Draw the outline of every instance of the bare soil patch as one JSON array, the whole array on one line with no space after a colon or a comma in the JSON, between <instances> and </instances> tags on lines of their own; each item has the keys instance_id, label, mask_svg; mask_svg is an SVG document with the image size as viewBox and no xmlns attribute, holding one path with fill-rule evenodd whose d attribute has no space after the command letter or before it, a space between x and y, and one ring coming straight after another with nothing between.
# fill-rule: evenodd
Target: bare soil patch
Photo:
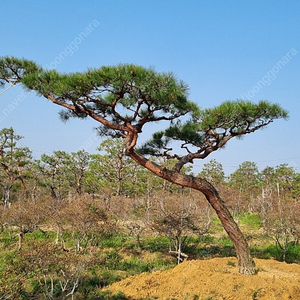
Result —
<instances>
[{"instance_id":1,"label":"bare soil patch","mask_svg":"<svg viewBox=\"0 0 300 300\"><path fill-rule=\"evenodd\" d=\"M150 274L146 273L130 277L112 285L108 289L114 294L120 291L129 299L134 299L193 300L234 300L245 300L252 299L273 300L300 299L300 265L294 264L289 264L272 260L255 259L258 270L257 274L253 276L247 276L239 274L236 266L237 262L236 258L231 257L227 258L215 258L207 260L197 260L187 261L179 265L172 269L164 271L157 271Z\"/></svg>"}]
</instances>

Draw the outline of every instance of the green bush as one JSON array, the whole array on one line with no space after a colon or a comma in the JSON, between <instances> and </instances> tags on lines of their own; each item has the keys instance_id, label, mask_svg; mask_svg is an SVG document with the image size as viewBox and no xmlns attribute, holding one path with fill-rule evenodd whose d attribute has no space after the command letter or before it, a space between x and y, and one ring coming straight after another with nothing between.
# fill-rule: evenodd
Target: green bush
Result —
<instances>
[{"instance_id":1,"label":"green bush","mask_svg":"<svg viewBox=\"0 0 300 300\"><path fill-rule=\"evenodd\" d=\"M257 230L261 228L262 226L262 222L259 216L255 214L243 213L244 214L240 214L238 218L240 223L241 224L246 226L250 229L253 230Z\"/></svg>"},{"instance_id":2,"label":"green bush","mask_svg":"<svg viewBox=\"0 0 300 300\"><path fill-rule=\"evenodd\" d=\"M291 244L288 245L285 256L285 260L287 263L291 263L300 262L300 245L291 243ZM271 245L267 247L266 250L270 255L270 256L279 261L282 261L283 257L283 252L280 248L275 245Z\"/></svg>"}]
</instances>

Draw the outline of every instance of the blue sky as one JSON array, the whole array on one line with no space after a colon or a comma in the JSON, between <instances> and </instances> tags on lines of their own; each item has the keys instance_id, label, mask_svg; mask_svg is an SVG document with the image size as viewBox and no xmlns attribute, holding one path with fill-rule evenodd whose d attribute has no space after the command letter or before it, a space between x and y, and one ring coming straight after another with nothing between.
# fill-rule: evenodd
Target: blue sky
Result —
<instances>
[{"instance_id":1,"label":"blue sky","mask_svg":"<svg viewBox=\"0 0 300 300\"><path fill-rule=\"evenodd\" d=\"M47 68L54 68L62 72L84 71L88 68L121 63L134 63L147 67L152 66L158 71L171 71L188 84L190 89L190 99L198 103L203 108L215 106L226 100L242 98L255 102L264 99L280 104L291 113L289 121L276 121L266 129L247 136L241 141L231 141L225 149L211 155L204 163L213 158L222 163L227 173L233 172L239 164L245 161L255 161L259 168L287 163L300 172L300 148L299 133L300 89L299 79L300 65L300 1L294 0L238 0L213 0L209 1L197 0L129 0L45 1L19 1L13 0L1 6L1 39L0 56L10 55L33 60ZM17 134L24 136L22 144L31 148L35 157L57 150L74 152L83 147L93 153L100 142L93 129L97 124L93 121L72 120L64 124L59 119L58 112L60 108L33 93L23 92L21 88L13 87L0 96L0 128L13 127ZM194 163L198 172L203 161ZM149 133L145 132L144 140Z\"/></svg>"}]
</instances>

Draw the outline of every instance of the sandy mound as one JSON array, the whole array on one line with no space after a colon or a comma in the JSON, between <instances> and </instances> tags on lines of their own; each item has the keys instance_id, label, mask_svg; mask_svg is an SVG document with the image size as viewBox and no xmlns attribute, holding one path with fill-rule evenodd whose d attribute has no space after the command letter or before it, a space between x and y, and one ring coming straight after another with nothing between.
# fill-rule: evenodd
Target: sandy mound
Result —
<instances>
[{"instance_id":1,"label":"sandy mound","mask_svg":"<svg viewBox=\"0 0 300 300\"><path fill-rule=\"evenodd\" d=\"M142 274L128 278L109 287L113 294L119 291L123 292L129 299L138 299L145 298L149 299L190 300L198 300L235 299L239 300L256 299L274 300L295 299L300 299L300 265L283 263L272 260L267 260L255 259L256 264L259 271L257 275L251 276L244 276L239 274L236 267L232 265L237 263L236 258L216 258L208 260L197 260L184 262L173 269L161 272L154 272L150 274Z\"/></svg>"}]
</instances>

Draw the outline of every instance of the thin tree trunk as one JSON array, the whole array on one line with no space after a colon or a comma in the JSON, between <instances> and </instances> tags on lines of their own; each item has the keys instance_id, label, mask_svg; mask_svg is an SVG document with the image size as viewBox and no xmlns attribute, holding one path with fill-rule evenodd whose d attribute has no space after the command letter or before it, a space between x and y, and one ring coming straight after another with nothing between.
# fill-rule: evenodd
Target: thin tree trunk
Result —
<instances>
[{"instance_id":1,"label":"thin tree trunk","mask_svg":"<svg viewBox=\"0 0 300 300\"><path fill-rule=\"evenodd\" d=\"M10 201L9 203L10 197L10 193L12 186L11 184L10 186L6 187L3 188L4 192L3 191L4 205L5 207L9 207Z\"/></svg>"},{"instance_id":2,"label":"thin tree trunk","mask_svg":"<svg viewBox=\"0 0 300 300\"><path fill-rule=\"evenodd\" d=\"M184 187L190 187L203 193L208 201L215 211L225 230L234 244L238 261L238 269L241 274L252 275L256 273L255 264L251 256L249 247L246 240L238 226L231 215L229 211L220 197L217 190L207 181L204 179L182 174L178 172L169 170L160 166L140 155L132 149L130 149L127 154L138 163L146 168L158 176L171 182Z\"/></svg>"},{"instance_id":3,"label":"thin tree trunk","mask_svg":"<svg viewBox=\"0 0 300 300\"><path fill-rule=\"evenodd\" d=\"M20 252L22 249L23 243L23 239L25 234L24 231L23 226L20 226L19 236L19 240L18 251Z\"/></svg>"}]
</instances>

